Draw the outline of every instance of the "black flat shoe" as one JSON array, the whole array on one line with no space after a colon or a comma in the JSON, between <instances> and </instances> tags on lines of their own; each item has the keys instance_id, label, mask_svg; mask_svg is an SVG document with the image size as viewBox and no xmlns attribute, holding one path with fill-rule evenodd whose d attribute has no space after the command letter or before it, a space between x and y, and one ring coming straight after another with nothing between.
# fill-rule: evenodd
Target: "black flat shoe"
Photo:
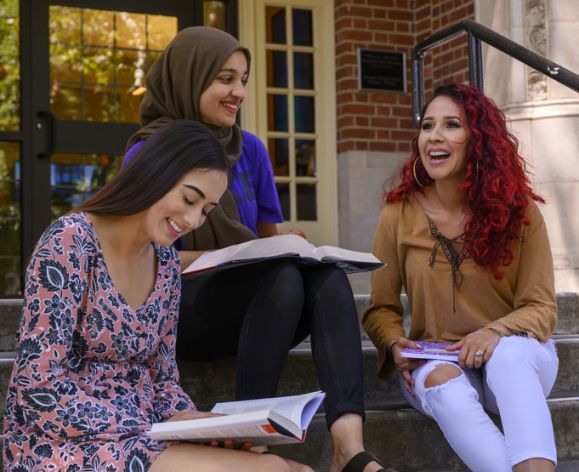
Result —
<instances>
[{"instance_id":1,"label":"black flat shoe","mask_svg":"<svg viewBox=\"0 0 579 472\"><path fill-rule=\"evenodd\" d=\"M342 472L362 472L367 465L372 462L375 462L381 465L378 459L371 453L366 451L362 451L351 458L347 463L342 470ZM378 472L387 472L384 468L378 470ZM392 469L388 469L389 472L397 472Z\"/></svg>"}]
</instances>

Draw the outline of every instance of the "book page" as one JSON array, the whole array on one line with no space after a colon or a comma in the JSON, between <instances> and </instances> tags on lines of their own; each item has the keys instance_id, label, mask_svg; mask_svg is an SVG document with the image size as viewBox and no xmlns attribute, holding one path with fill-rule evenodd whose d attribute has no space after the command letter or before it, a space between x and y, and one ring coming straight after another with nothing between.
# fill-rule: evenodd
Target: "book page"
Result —
<instances>
[{"instance_id":1,"label":"book page","mask_svg":"<svg viewBox=\"0 0 579 472\"><path fill-rule=\"evenodd\" d=\"M406 358L427 359L449 360L448 361L458 362L458 356L460 351L448 351L443 348L454 343L446 342L416 341L417 343L421 345L422 349L405 348L401 349L401 356Z\"/></svg>"},{"instance_id":2,"label":"book page","mask_svg":"<svg viewBox=\"0 0 579 472\"><path fill-rule=\"evenodd\" d=\"M228 262L235 261L262 259L277 256L286 255L298 255L304 257L314 257L313 252L313 246L305 239L293 234L289 234L257 239L213 251L205 252L183 271L183 273L194 272L200 270L219 266Z\"/></svg>"},{"instance_id":3,"label":"book page","mask_svg":"<svg viewBox=\"0 0 579 472\"><path fill-rule=\"evenodd\" d=\"M370 253L355 251L333 246L320 246L313 251L320 260L333 260L331 261L340 260L381 264L380 260Z\"/></svg>"},{"instance_id":4,"label":"book page","mask_svg":"<svg viewBox=\"0 0 579 472\"><path fill-rule=\"evenodd\" d=\"M265 444L269 445L293 443L301 441L303 434L299 428L293 427L299 435L295 436L289 432L290 436L278 432L270 420L269 415L276 413L267 410L251 412L228 416L222 416L189 420L158 423L154 424L148 434L154 439L161 440L175 440L199 442L205 442L213 439L218 440L231 439L251 442L255 445Z\"/></svg>"},{"instance_id":5,"label":"book page","mask_svg":"<svg viewBox=\"0 0 579 472\"><path fill-rule=\"evenodd\" d=\"M211 411L215 413L230 414L234 414L269 409L288 419L302 430L306 429L325 396L323 392L318 391L302 395L232 402L217 403Z\"/></svg>"}]
</instances>

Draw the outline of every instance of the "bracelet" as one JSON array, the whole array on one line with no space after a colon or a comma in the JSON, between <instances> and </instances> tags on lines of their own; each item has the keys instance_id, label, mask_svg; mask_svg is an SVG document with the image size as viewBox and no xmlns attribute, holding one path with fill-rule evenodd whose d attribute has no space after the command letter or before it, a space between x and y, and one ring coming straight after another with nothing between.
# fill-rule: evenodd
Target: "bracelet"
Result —
<instances>
[{"instance_id":1,"label":"bracelet","mask_svg":"<svg viewBox=\"0 0 579 472\"><path fill-rule=\"evenodd\" d=\"M489 326L485 326L485 329L487 329L496 334L501 338L506 336L506 334L500 330L494 327Z\"/></svg>"}]
</instances>

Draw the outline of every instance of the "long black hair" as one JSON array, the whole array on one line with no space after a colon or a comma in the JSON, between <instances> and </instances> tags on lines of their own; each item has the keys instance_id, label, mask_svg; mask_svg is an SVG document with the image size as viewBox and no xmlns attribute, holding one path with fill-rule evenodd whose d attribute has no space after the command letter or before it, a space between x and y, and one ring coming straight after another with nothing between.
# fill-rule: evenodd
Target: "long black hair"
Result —
<instances>
[{"instance_id":1,"label":"long black hair","mask_svg":"<svg viewBox=\"0 0 579 472\"><path fill-rule=\"evenodd\" d=\"M183 119L169 122L157 130L146 140L126 167L114 178L89 199L74 210L106 215L125 216L136 214L152 206L174 187L182 176L193 169L214 169L228 173L229 167L223 149L211 131L201 123Z\"/></svg>"}]
</instances>

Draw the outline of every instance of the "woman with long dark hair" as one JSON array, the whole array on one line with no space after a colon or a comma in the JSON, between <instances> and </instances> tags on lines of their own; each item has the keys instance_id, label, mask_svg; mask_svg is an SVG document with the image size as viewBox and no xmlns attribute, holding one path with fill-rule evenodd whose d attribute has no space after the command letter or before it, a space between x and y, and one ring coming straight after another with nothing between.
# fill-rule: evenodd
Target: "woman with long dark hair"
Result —
<instances>
[{"instance_id":1,"label":"woman with long dark hair","mask_svg":"<svg viewBox=\"0 0 579 472\"><path fill-rule=\"evenodd\" d=\"M260 455L242 450L233 450L231 441L223 448L153 440L146 434L153 423L206 417L212 414L197 411L193 402L180 386L175 357L176 334L180 295L180 271L178 254L171 246L177 238L200 226L226 190L228 165L220 144L205 126L191 121L179 120L160 127L141 148L136 159L89 200L51 225L38 242L27 269L24 307L17 340L17 353L5 405L3 447L4 471L54 470L72 472L84 470L141 472L146 471L311 471L309 467L272 455Z\"/></svg>"},{"instance_id":2,"label":"woman with long dark hair","mask_svg":"<svg viewBox=\"0 0 579 472\"><path fill-rule=\"evenodd\" d=\"M544 202L531 189L516 138L508 132L504 115L493 102L473 87L456 83L438 88L423 110L417 136L413 139L411 156L402 169L399 185L384 194L384 205L375 234L374 252L389 266L373 274L371 301L363 320L364 327L380 351L380 375L387 376L395 369L400 373L405 395L412 406L435 419L451 446L472 471L554 471L556 454L552 422L546 400L557 376L558 360L553 342L549 339L556 324L556 308L552 259L545 224L535 202ZM459 351L458 362L408 359L401 355L402 348L420 348L420 341L446 341L452 343L448 351ZM403 287L410 301L411 321L409 334L404 334L400 296ZM504 434L495 425L483 408L501 415Z\"/></svg>"},{"instance_id":3,"label":"woman with long dark hair","mask_svg":"<svg viewBox=\"0 0 579 472\"><path fill-rule=\"evenodd\" d=\"M184 278L178 334L177 356L187 360L210 360L235 355L237 360L236 398L240 400L275 396L279 379L290 349L311 333L313 357L321 388L326 392L325 406L326 420L334 445L331 472L341 471L349 463L349 471L370 472L381 470L381 466L371 454L364 451L363 436L364 405L362 356L359 323L351 288L345 272L334 266L322 265L307 267L285 261L271 261ZM140 110L142 128L129 139L126 161L132 159L132 155L156 128L171 120L182 118L200 121L209 127L222 145L232 166L229 187L217 208L202 227L179 241L183 269L205 250L220 248L252 239L278 235L277 224L283 221L270 160L264 145L255 135L241 129L236 123L237 114L245 98L251 58L249 51L230 35L222 31L206 27L192 27L180 31L152 66L147 76L147 89Z\"/></svg>"}]
</instances>

